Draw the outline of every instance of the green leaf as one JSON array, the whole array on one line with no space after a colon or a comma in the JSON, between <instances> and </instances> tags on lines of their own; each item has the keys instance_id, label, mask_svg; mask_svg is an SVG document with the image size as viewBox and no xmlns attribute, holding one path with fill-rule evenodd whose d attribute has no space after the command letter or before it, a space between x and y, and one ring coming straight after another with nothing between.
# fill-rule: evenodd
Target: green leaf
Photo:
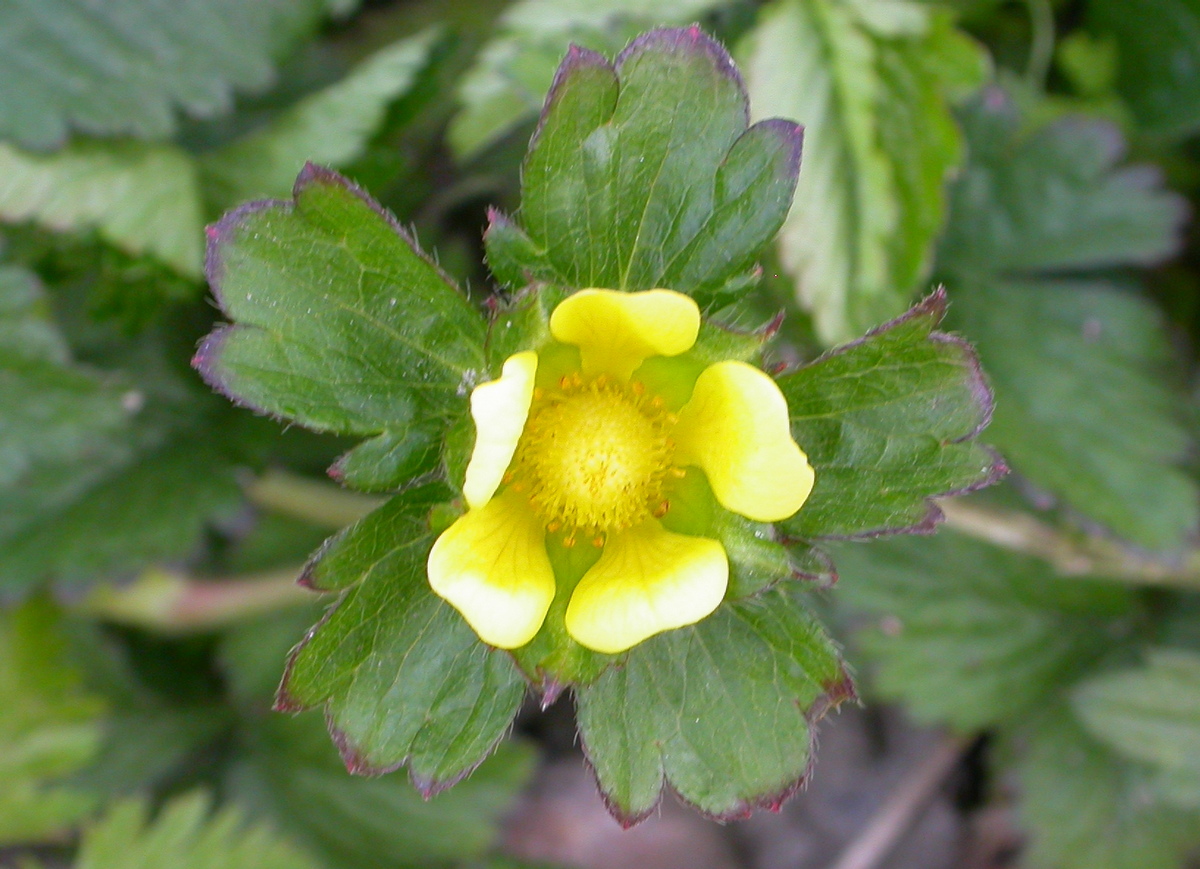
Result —
<instances>
[{"instance_id":1,"label":"green leaf","mask_svg":"<svg viewBox=\"0 0 1200 869\"><path fill-rule=\"evenodd\" d=\"M1166 549L1183 545L1200 525L1200 496L1195 481L1180 465L1192 445L1180 409L1183 399L1169 376L1173 353L1159 313L1143 299L1099 281L993 279L991 283L963 284L954 308L954 322L976 342L997 394L997 409L988 435L1022 476L1058 495L1072 509L1146 547Z\"/></svg>"},{"instance_id":2,"label":"green leaf","mask_svg":"<svg viewBox=\"0 0 1200 869\"><path fill-rule=\"evenodd\" d=\"M292 654L276 706L291 710L323 704L332 733L349 770L362 773L390 771L406 764L420 791L431 794L460 780L486 756L505 733L524 695L525 681L508 655L484 646L457 613L430 590L424 568L433 539L427 520L428 511L449 497L444 485L434 484L406 491L329 541L306 571L302 582L318 590L344 591L337 604Z\"/></svg>"},{"instance_id":3,"label":"green leaf","mask_svg":"<svg viewBox=\"0 0 1200 869\"><path fill-rule=\"evenodd\" d=\"M818 334L827 345L845 340L902 311L929 274L931 249L945 217L944 180L962 159L961 137L951 115L945 94L981 83L985 66L982 51L952 27L949 13L913 3L846 4L832 0L776 0L761 11L758 24L739 48L756 114L794 118L806 126L806 154L794 204L779 236L780 259L794 280L799 299L813 314Z\"/></svg>"},{"instance_id":4,"label":"green leaf","mask_svg":"<svg viewBox=\"0 0 1200 869\"><path fill-rule=\"evenodd\" d=\"M869 619L854 637L873 667L873 683L882 697L904 701L914 715L923 722L946 722L965 732L1019 719L1055 692L1071 676L1106 652L1116 639L1130 632L1135 611L1134 598L1122 586L1093 577L1063 579L1047 563L945 531L930 539L903 538L838 548L834 554L840 573L839 599Z\"/></svg>"},{"instance_id":5,"label":"green leaf","mask_svg":"<svg viewBox=\"0 0 1200 869\"><path fill-rule=\"evenodd\" d=\"M1003 91L991 88L963 114L972 158L951 190L952 215L938 253L938 273L953 277L1008 274L1027 271L1050 272L1160 262L1178 249L1180 228L1188 213L1183 199L1163 189L1160 173L1150 166L1119 166L1126 147L1118 129L1108 122L1078 117L1065 118L1023 137L1019 114Z\"/></svg>"},{"instance_id":6,"label":"green leaf","mask_svg":"<svg viewBox=\"0 0 1200 869\"><path fill-rule=\"evenodd\" d=\"M11 0L0 7L0 81L7 83L0 96L0 139L13 139L25 146L44 149L62 144L71 128L90 134L164 138L176 132L176 108L196 117L210 117L231 109L234 90L259 90L273 82L273 62L299 38L317 27L328 4L322 0L266 0L250 4L235 0L206 0L164 5L154 0L110 0L98 6L66 0Z\"/></svg>"},{"instance_id":7,"label":"green leaf","mask_svg":"<svg viewBox=\"0 0 1200 869\"><path fill-rule=\"evenodd\" d=\"M205 793L198 791L171 799L151 822L146 801L129 800L116 804L84 834L73 869L139 869L146 866L170 866L174 869L242 869L253 866L257 869L315 869L316 863L291 843L264 827L247 827L240 811L232 807L210 814L210 799Z\"/></svg>"},{"instance_id":8,"label":"green leaf","mask_svg":"<svg viewBox=\"0 0 1200 869\"><path fill-rule=\"evenodd\" d=\"M198 433L195 437L186 435L140 450L119 442L105 444L104 451L69 462L39 468L18 485L0 493L0 586L7 593L20 593L49 580L59 584L77 584L140 568L147 563L189 555L213 518L236 511L242 499L230 459L207 442L210 435Z\"/></svg>"},{"instance_id":9,"label":"green leaf","mask_svg":"<svg viewBox=\"0 0 1200 869\"><path fill-rule=\"evenodd\" d=\"M1022 794L1020 817L1033 836L1024 861L1037 869L1179 869L1184 851L1200 841L1200 818L1155 802L1147 773L1095 741L1062 705L1051 706L1035 719L1031 726L1013 740L1018 756L1016 770Z\"/></svg>"},{"instance_id":10,"label":"green leaf","mask_svg":"<svg viewBox=\"0 0 1200 869\"><path fill-rule=\"evenodd\" d=\"M521 231L503 221L487 233L488 256L506 280L519 271L571 288L592 287L637 290L666 286L693 294L706 305L731 279L751 270L755 256L776 232L790 204L800 157L801 132L793 123L773 119L748 128L747 98L728 53L696 28L652 31L629 44L612 65L600 55L573 46L559 69L522 172Z\"/></svg>"},{"instance_id":11,"label":"green leaf","mask_svg":"<svg viewBox=\"0 0 1200 869\"><path fill-rule=\"evenodd\" d=\"M90 763L101 745L104 708L102 701L85 690L81 674L70 659L66 629L57 608L44 599L35 599L0 615L0 843L27 842L58 835L92 811L97 803L96 794L60 781Z\"/></svg>"},{"instance_id":12,"label":"green leaf","mask_svg":"<svg viewBox=\"0 0 1200 869\"><path fill-rule=\"evenodd\" d=\"M248 724L244 752L230 773L233 797L300 843L332 869L393 869L397 867L427 867L481 856L494 843L501 815L508 810L533 768L533 753L515 744L506 744L467 779L451 791L427 800L406 780L395 775L371 779L350 775L342 766L318 715L309 714L293 719L275 715Z\"/></svg>"},{"instance_id":13,"label":"green leaf","mask_svg":"<svg viewBox=\"0 0 1200 869\"><path fill-rule=\"evenodd\" d=\"M959 339L933 330L945 313L946 297L940 290L899 318L801 368L777 378L790 409L793 434L816 471L815 489L797 515L779 524L787 534L802 538L867 536L909 530L930 531L942 516L930 499L936 496L975 489L992 483L1006 470L996 456L973 440L991 417L992 397L971 347Z\"/></svg>"},{"instance_id":14,"label":"green leaf","mask_svg":"<svg viewBox=\"0 0 1200 869\"><path fill-rule=\"evenodd\" d=\"M258 202L231 212L210 231L209 280L225 313L237 324L214 331L202 344L194 363L209 383L238 402L320 430L359 435L399 431L414 420L442 417L465 409L466 395L483 372L484 321L443 273L421 253L395 220L360 190L333 172L308 164L297 180L293 202Z\"/></svg>"},{"instance_id":15,"label":"green leaf","mask_svg":"<svg viewBox=\"0 0 1200 869\"><path fill-rule=\"evenodd\" d=\"M1072 702L1074 710L1091 734L1122 755L1145 762L1159 771L1163 795L1190 808L1200 810L1200 656L1192 652L1162 648L1149 652L1145 665L1101 674L1081 684L1073 691Z\"/></svg>"},{"instance_id":16,"label":"green leaf","mask_svg":"<svg viewBox=\"0 0 1200 869\"><path fill-rule=\"evenodd\" d=\"M191 157L174 145L141 143L132 141L92 142L82 141L54 154L41 155L23 151L0 141L0 220L12 222L30 220L57 231L94 229L107 241L132 255L151 255L187 277L199 277L201 271L203 218L196 167ZM0 34L8 34L0 23Z\"/></svg>"},{"instance_id":17,"label":"green leaf","mask_svg":"<svg viewBox=\"0 0 1200 869\"><path fill-rule=\"evenodd\" d=\"M1200 3L1195 0L1094 0L1087 6L1090 26L1116 40L1119 55L1117 85L1132 107L1140 123L1151 133L1182 137L1200 127Z\"/></svg>"},{"instance_id":18,"label":"green leaf","mask_svg":"<svg viewBox=\"0 0 1200 869\"><path fill-rule=\"evenodd\" d=\"M369 56L339 82L299 101L256 132L205 156L201 164L210 196L224 206L263 196L283 197L289 194L293 181L307 160L340 168L357 159L383 122L389 106L414 87L428 60L438 33L432 30L390 45Z\"/></svg>"},{"instance_id":19,"label":"green leaf","mask_svg":"<svg viewBox=\"0 0 1200 869\"><path fill-rule=\"evenodd\" d=\"M50 317L49 305L32 274L16 267L0 267L0 407L4 408L0 429L0 488L14 484L36 464L88 453L92 440L104 437L124 424L129 414L122 408L120 393L109 379L72 364L66 343Z\"/></svg>"},{"instance_id":20,"label":"green leaf","mask_svg":"<svg viewBox=\"0 0 1200 869\"><path fill-rule=\"evenodd\" d=\"M1061 272L1158 262L1178 246L1177 230L1186 210L1182 200L1162 189L1156 174L1145 167L1115 168L1123 146L1114 128L1090 121L1061 121L1024 138L1018 134L1019 118L1001 91L990 91L966 116L973 158L953 192L953 216L939 256L939 269L953 290L952 322L975 341L997 392L997 413L989 435L1024 477L1063 500L1067 507L1147 548L1166 549L1183 545L1200 521L1200 492L1179 464L1191 445L1179 409L1186 400L1178 388L1182 375L1171 372L1174 353L1159 314L1146 302L1114 286L1107 276L1083 273L1068 280Z\"/></svg>"},{"instance_id":21,"label":"green leaf","mask_svg":"<svg viewBox=\"0 0 1200 869\"><path fill-rule=\"evenodd\" d=\"M495 37L483 48L471 69L463 76L459 88L460 110L451 123L447 137L460 160L470 157L519 125L536 117L544 94L551 88L557 63L570 43L601 53L615 53L640 32L655 26L687 24L718 4L720 0L677 0L666 7L658 0L522 0L510 6L499 20Z\"/></svg>"},{"instance_id":22,"label":"green leaf","mask_svg":"<svg viewBox=\"0 0 1200 869\"><path fill-rule=\"evenodd\" d=\"M752 599L724 606L696 625L659 635L632 649L624 666L608 669L596 682L576 689L581 738L610 810L627 824L635 823L655 809L665 785L705 815L728 819L746 814L755 806L777 806L803 783L812 760L813 726L828 708L854 694L834 645L807 610L794 587L781 587Z\"/></svg>"}]
</instances>

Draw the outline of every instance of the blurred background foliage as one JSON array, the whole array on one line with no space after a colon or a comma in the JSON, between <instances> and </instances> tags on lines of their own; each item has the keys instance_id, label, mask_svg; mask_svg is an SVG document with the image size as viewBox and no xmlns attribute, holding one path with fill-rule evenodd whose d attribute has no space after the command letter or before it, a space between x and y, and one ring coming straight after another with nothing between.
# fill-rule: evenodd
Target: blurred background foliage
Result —
<instances>
[{"instance_id":1,"label":"blurred background foliage","mask_svg":"<svg viewBox=\"0 0 1200 869\"><path fill-rule=\"evenodd\" d=\"M824 595L870 706L891 700L915 720L956 733L969 786L956 807L968 816L1005 808L1016 838L1004 864L1057 869L1171 869L1200 843L1200 530L1196 365L1200 320L1200 235L1190 217L1200 196L1200 0L766 0L107 0L0 0L0 708L0 865L104 867L517 867L497 851L498 830L540 762L571 750L570 712L522 716L516 737L464 783L426 804L401 775L359 780L344 773L317 714L288 718L268 712L285 652L313 620L316 606L291 583L308 552L367 506L323 478L346 443L258 419L209 394L187 363L216 316L202 280L203 226L244 199L285 196L305 159L337 167L382 199L481 301L491 292L480 240L487 205L514 207L523 152L553 70L570 42L611 53L646 27L701 22L735 51L758 117L787 116L807 126L798 200L764 267L755 305L764 317L787 310L779 356L806 360L900 312L939 282L951 293L951 325L977 345L998 398L989 438L1014 470L1004 486L944 504L948 522L937 535L839 549L840 583Z\"/></svg>"}]
</instances>

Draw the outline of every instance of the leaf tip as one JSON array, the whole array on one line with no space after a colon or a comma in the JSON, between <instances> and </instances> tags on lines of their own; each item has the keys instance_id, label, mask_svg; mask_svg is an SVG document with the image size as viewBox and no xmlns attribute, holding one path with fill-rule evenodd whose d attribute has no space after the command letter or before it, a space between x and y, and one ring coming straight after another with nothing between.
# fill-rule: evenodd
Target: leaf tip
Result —
<instances>
[{"instance_id":1,"label":"leaf tip","mask_svg":"<svg viewBox=\"0 0 1200 869\"><path fill-rule=\"evenodd\" d=\"M708 60L715 72L733 83L741 96L747 124L749 120L749 105L748 92L742 75L728 51L719 41L707 34L698 23L681 28L660 28L648 31L631 41L616 58L615 67L618 73L626 63L649 51L659 51L697 56L701 56Z\"/></svg>"}]
</instances>

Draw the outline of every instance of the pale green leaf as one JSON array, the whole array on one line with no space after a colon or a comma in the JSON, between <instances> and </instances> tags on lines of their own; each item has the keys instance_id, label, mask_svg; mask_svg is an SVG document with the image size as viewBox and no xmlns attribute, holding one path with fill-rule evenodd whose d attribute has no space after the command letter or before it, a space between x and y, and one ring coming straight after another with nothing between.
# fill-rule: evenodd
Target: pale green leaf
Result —
<instances>
[{"instance_id":1,"label":"pale green leaf","mask_svg":"<svg viewBox=\"0 0 1200 869\"><path fill-rule=\"evenodd\" d=\"M186 276L199 278L203 251L203 218L196 167L191 157L175 146L127 141L105 142L76 142L60 152L44 155L26 152L0 141L0 220L11 222L31 220L57 231L95 230L106 241L133 255L151 255Z\"/></svg>"},{"instance_id":2,"label":"pale green leaf","mask_svg":"<svg viewBox=\"0 0 1200 869\"><path fill-rule=\"evenodd\" d=\"M428 60L438 32L430 30L420 35L394 43L369 56L340 81L297 102L259 130L203 157L201 164L208 194L222 206L253 198L288 196L295 178L307 161L341 168L358 157L383 122L388 106L413 88Z\"/></svg>"},{"instance_id":3,"label":"pale green leaf","mask_svg":"<svg viewBox=\"0 0 1200 869\"><path fill-rule=\"evenodd\" d=\"M1061 578L1048 564L943 530L934 538L899 538L867 545L841 546L834 552L840 575L838 595L860 618L855 640L871 662L872 682L882 697L902 702L922 722L949 723L965 731L1016 721L1053 696L1063 683L1104 654L1116 639L1131 632L1135 610L1134 599L1121 585L1095 578Z\"/></svg>"},{"instance_id":4,"label":"pale green leaf","mask_svg":"<svg viewBox=\"0 0 1200 869\"><path fill-rule=\"evenodd\" d=\"M272 82L274 61L299 38L316 28L330 3L325 0L182 0L170 4L155 0L107 0L99 4L67 0L8 0L0 6L0 82L0 139L12 139L28 147L48 148L62 144L71 128L89 134L163 138L175 132L177 108L197 117L209 117L232 109L234 90L261 90Z\"/></svg>"},{"instance_id":5,"label":"pale green leaf","mask_svg":"<svg viewBox=\"0 0 1200 869\"><path fill-rule=\"evenodd\" d=\"M627 823L641 819L655 808L665 786L706 815L728 819L744 814L754 807L779 804L803 782L812 760L813 727L827 709L853 694L835 646L808 611L796 586L781 586L758 597L724 606L696 625L658 635L631 650L624 665L609 669L593 683L576 689L581 739L610 809Z\"/></svg>"},{"instance_id":6,"label":"pale green leaf","mask_svg":"<svg viewBox=\"0 0 1200 869\"><path fill-rule=\"evenodd\" d=\"M806 127L805 155L794 204L779 236L780 259L794 280L801 303L812 312L820 338L828 344L852 338L874 324L900 313L928 276L933 245L945 215L944 181L961 159L961 137L950 114L946 94L980 82L984 66L980 51L951 25L948 13L900 0L872 3L845 3L834 0L776 0L761 11L757 25L739 48L756 117L776 115L795 119Z\"/></svg>"}]
</instances>

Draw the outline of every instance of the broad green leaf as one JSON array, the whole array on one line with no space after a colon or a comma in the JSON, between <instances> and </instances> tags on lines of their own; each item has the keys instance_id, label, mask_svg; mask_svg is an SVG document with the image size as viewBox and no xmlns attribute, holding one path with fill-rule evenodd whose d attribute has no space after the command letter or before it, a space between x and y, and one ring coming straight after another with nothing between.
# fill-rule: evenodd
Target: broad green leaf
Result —
<instances>
[{"instance_id":1,"label":"broad green leaf","mask_svg":"<svg viewBox=\"0 0 1200 869\"><path fill-rule=\"evenodd\" d=\"M954 321L976 344L997 394L997 409L988 435L1020 474L1061 497L1070 508L1146 547L1166 549L1182 545L1200 525L1200 494L1193 479L1180 465L1191 444L1179 406L1183 400L1169 377L1173 353L1159 313L1142 298L1102 282L1047 279L1009 280L997 278L985 283L963 283L955 296Z\"/></svg>"},{"instance_id":2,"label":"broad green leaf","mask_svg":"<svg viewBox=\"0 0 1200 869\"><path fill-rule=\"evenodd\" d=\"M421 35L394 43L368 57L339 82L303 99L272 120L267 126L203 158L201 165L209 195L223 205L232 205L251 198L288 196L295 178L307 161L338 167L357 159L382 123L389 105L413 88L428 61L437 33L429 30Z\"/></svg>"},{"instance_id":3,"label":"broad green leaf","mask_svg":"<svg viewBox=\"0 0 1200 869\"><path fill-rule=\"evenodd\" d=\"M598 54L573 46L560 67L523 169L520 228L495 216L486 237L488 256L502 279L546 280L568 288L599 287L636 291L663 286L691 293L706 305L733 279L751 271L755 256L775 234L791 202L800 155L801 132L793 123L773 119L747 129L748 104L740 79L726 51L695 27L684 30L657 30L638 38L611 63Z\"/></svg>"},{"instance_id":4,"label":"broad green leaf","mask_svg":"<svg viewBox=\"0 0 1200 869\"><path fill-rule=\"evenodd\" d=\"M739 48L756 116L777 115L796 119L806 128L805 157L794 204L778 238L781 261L794 280L799 301L812 312L819 337L828 344L852 338L874 324L900 313L928 277L932 248L945 216L943 182L961 160L961 137L946 102L946 94L979 84L984 70L983 53L951 25L949 13L902 0L852 4L837 0L776 0L762 9L758 22Z\"/></svg>"},{"instance_id":5,"label":"broad green leaf","mask_svg":"<svg viewBox=\"0 0 1200 869\"><path fill-rule=\"evenodd\" d=\"M195 364L209 383L242 404L290 419L317 430L362 434L400 431L414 420L442 417L465 408L466 396L483 371L484 321L443 273L415 245L390 215L362 192L336 174L309 164L297 180L293 202L257 202L230 213L210 231L209 280L224 312L236 323L211 333L197 354Z\"/></svg>"},{"instance_id":6,"label":"broad green leaf","mask_svg":"<svg viewBox=\"0 0 1200 869\"><path fill-rule=\"evenodd\" d=\"M30 220L57 231L95 229L104 240L129 253L151 255L187 277L199 277L201 271L203 218L196 167L191 157L173 145L120 141L110 142L80 141L59 152L44 155L23 151L0 141L0 220L11 222ZM9 35L0 22L0 41ZM12 94L11 86L2 92Z\"/></svg>"},{"instance_id":7,"label":"broad green leaf","mask_svg":"<svg viewBox=\"0 0 1200 869\"><path fill-rule=\"evenodd\" d=\"M1166 797L1193 809L1200 809L1200 656L1193 652L1163 648L1151 651L1145 665L1101 674L1079 685L1072 693L1073 708L1090 733L1121 754L1148 764L1160 772L1160 791Z\"/></svg>"},{"instance_id":8,"label":"broad green leaf","mask_svg":"<svg viewBox=\"0 0 1200 869\"><path fill-rule=\"evenodd\" d=\"M175 132L177 108L195 117L208 117L231 110L234 90L260 90L273 82L273 62L300 37L314 30L330 3L320 0L263 0L248 4L239 0L186 0L168 5L154 0L108 0L100 5L67 0L9 0L0 6L0 79L6 85L0 95L0 137L42 150L62 144L71 128L89 134L163 138Z\"/></svg>"},{"instance_id":9,"label":"broad green leaf","mask_svg":"<svg viewBox=\"0 0 1200 869\"><path fill-rule=\"evenodd\" d=\"M1117 41L1118 65L1117 85L1132 107L1140 123L1151 133L1181 137L1200 128L1200 3L1195 0L1093 0L1087 6L1090 26Z\"/></svg>"},{"instance_id":10,"label":"broad green leaf","mask_svg":"<svg viewBox=\"0 0 1200 869\"><path fill-rule=\"evenodd\" d=\"M952 192L952 218L939 255L938 269L953 291L952 322L975 341L997 392L997 415L989 436L1024 477L1061 499L1069 508L1145 547L1165 549L1181 546L1200 522L1200 492L1178 465L1191 444L1178 409L1184 401L1171 371L1173 352L1159 316L1148 303L1114 286L1108 276L1084 270L1158 262L1178 246L1177 230L1186 210L1181 199L1163 190L1156 174L1146 167L1116 168L1123 145L1114 127L1080 120L1060 121L1022 138L1017 113L1001 92L992 90L966 114L973 157Z\"/></svg>"},{"instance_id":11,"label":"broad green leaf","mask_svg":"<svg viewBox=\"0 0 1200 869\"><path fill-rule=\"evenodd\" d=\"M817 472L813 492L798 514L780 524L787 534L802 538L866 536L910 530L931 530L941 516L931 498L986 486L1005 471L997 457L974 440L991 415L992 398L973 351L963 340L933 330L945 314L946 298L940 290L902 317L777 379L790 408L793 435Z\"/></svg>"},{"instance_id":12,"label":"broad green leaf","mask_svg":"<svg viewBox=\"0 0 1200 869\"><path fill-rule=\"evenodd\" d=\"M489 753L506 731L524 695L525 681L508 655L484 646L457 613L430 590L424 569L433 537L426 515L449 495L444 485L436 484L406 491L329 541L306 571L302 582L316 589L344 592L336 605L293 653L276 705L289 710L321 705L348 769L359 773L390 771L407 764L413 781L425 793L433 793L461 779Z\"/></svg>"},{"instance_id":13,"label":"broad green leaf","mask_svg":"<svg viewBox=\"0 0 1200 869\"><path fill-rule=\"evenodd\" d=\"M1150 166L1119 166L1126 147L1118 129L1108 122L1076 117L1059 120L1029 135L1020 135L1020 116L1003 90L991 89L962 113L970 147L970 160L951 190L951 218L938 252L938 273L954 277L1010 274L1014 272L1054 272L1121 265L1159 263L1179 247L1178 231L1188 211L1182 198L1163 189L1160 174Z\"/></svg>"},{"instance_id":14,"label":"broad green leaf","mask_svg":"<svg viewBox=\"0 0 1200 869\"><path fill-rule=\"evenodd\" d=\"M73 364L66 343L50 316L49 306L32 274L16 267L0 267L0 409L0 488L14 484L36 464L88 453L93 439L102 438L123 425L130 414L121 405L121 394L112 380Z\"/></svg>"},{"instance_id":15,"label":"broad green leaf","mask_svg":"<svg viewBox=\"0 0 1200 869\"><path fill-rule=\"evenodd\" d=\"M1179 869L1184 851L1200 842L1200 817L1155 802L1147 771L1115 754L1090 736L1063 706L1055 704L1036 717L1030 726L1010 741L1018 755L1016 769L1021 798L1020 816L1032 839L1022 862L1034 869Z\"/></svg>"},{"instance_id":16,"label":"broad green leaf","mask_svg":"<svg viewBox=\"0 0 1200 869\"><path fill-rule=\"evenodd\" d=\"M607 670L596 682L576 689L581 739L610 809L627 824L648 816L658 803L664 786L706 815L728 819L748 813L755 806L776 806L801 785L812 762L813 728L825 711L853 694L835 647L805 606L794 587L773 590L755 598L725 606L694 626L658 635L631 650L624 665Z\"/></svg>"},{"instance_id":17,"label":"broad green leaf","mask_svg":"<svg viewBox=\"0 0 1200 869\"><path fill-rule=\"evenodd\" d=\"M839 548L834 552L840 575L838 597L865 618L855 640L872 663L873 683L884 698L902 700L921 722L949 723L963 732L1017 720L1052 695L1065 681L1108 650L1116 639L1131 632L1135 599L1120 585L1094 578L1061 578L1045 562L1001 549L944 530L932 539L904 538Z\"/></svg>"},{"instance_id":18,"label":"broad green leaf","mask_svg":"<svg viewBox=\"0 0 1200 869\"><path fill-rule=\"evenodd\" d=\"M77 584L137 569L151 562L186 556L196 547L205 529L217 517L233 513L242 501L230 459L207 442L212 433L196 433L142 449L120 441L106 442L97 454L86 454L71 461L39 467L15 486L0 492L0 586L7 594L19 593L47 582Z\"/></svg>"},{"instance_id":19,"label":"broad green leaf","mask_svg":"<svg viewBox=\"0 0 1200 869\"><path fill-rule=\"evenodd\" d=\"M142 800L129 800L118 803L84 833L73 869L139 869L150 866L170 866L177 869L315 869L318 864L294 845L266 827L247 827L238 808L228 807L211 814L209 797L201 790L173 798L151 821L148 803Z\"/></svg>"},{"instance_id":20,"label":"broad green leaf","mask_svg":"<svg viewBox=\"0 0 1200 869\"><path fill-rule=\"evenodd\" d=\"M398 867L425 867L479 857L494 843L501 814L508 810L532 768L533 754L514 744L506 744L467 779L452 790L427 801L405 778L396 775L372 778L350 775L340 762L318 715L308 714L293 719L275 715L246 724L242 754L229 773L234 799L253 809L254 814L287 833L331 869L394 869Z\"/></svg>"},{"instance_id":21,"label":"broad green leaf","mask_svg":"<svg viewBox=\"0 0 1200 869\"><path fill-rule=\"evenodd\" d=\"M536 117L544 95L552 84L556 67L570 43L601 53L615 53L637 34L654 26L687 24L719 4L721 0L677 0L669 5L653 0L522 0L509 7L499 21L495 37L484 47L471 69L464 76L459 87L460 110L452 122L447 137L459 158L468 158L519 125Z\"/></svg>"},{"instance_id":22,"label":"broad green leaf","mask_svg":"<svg viewBox=\"0 0 1200 869\"><path fill-rule=\"evenodd\" d=\"M35 599L0 615L0 843L28 842L59 835L96 808L96 794L62 782L63 778L90 764L101 744L104 703L85 689L81 675L70 659L66 631L57 608L45 600Z\"/></svg>"}]
</instances>

